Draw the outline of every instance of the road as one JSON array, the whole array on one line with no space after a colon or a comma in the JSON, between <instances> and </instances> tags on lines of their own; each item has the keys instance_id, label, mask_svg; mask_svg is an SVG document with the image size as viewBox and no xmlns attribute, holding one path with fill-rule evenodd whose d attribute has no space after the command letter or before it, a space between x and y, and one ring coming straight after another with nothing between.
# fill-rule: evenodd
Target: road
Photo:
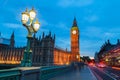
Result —
<instances>
[{"instance_id":1,"label":"road","mask_svg":"<svg viewBox=\"0 0 120 80\"><path fill-rule=\"evenodd\" d=\"M92 75L91 71L88 66L82 66L84 67L75 66L77 67L73 67L73 69L68 72L63 73L57 76L50 79L48 80L97 80L93 74ZM86 78L86 76L87 76L87 77Z\"/></svg>"},{"instance_id":2,"label":"road","mask_svg":"<svg viewBox=\"0 0 120 80\"><path fill-rule=\"evenodd\" d=\"M97 78L99 80L120 80L120 70L117 70L110 67L101 68L94 66L89 66L92 71Z\"/></svg>"},{"instance_id":3,"label":"road","mask_svg":"<svg viewBox=\"0 0 120 80\"><path fill-rule=\"evenodd\" d=\"M69 71L70 72L66 72L62 74L61 74L50 79L48 80L120 80L120 69L116 69L109 67L101 68L94 66L85 66L81 67L77 66L78 67L72 67L75 68Z\"/></svg>"},{"instance_id":4,"label":"road","mask_svg":"<svg viewBox=\"0 0 120 80\"><path fill-rule=\"evenodd\" d=\"M110 67L106 67L108 68L103 68L103 71L114 77L115 79L120 80L120 70L114 69Z\"/></svg>"}]
</instances>

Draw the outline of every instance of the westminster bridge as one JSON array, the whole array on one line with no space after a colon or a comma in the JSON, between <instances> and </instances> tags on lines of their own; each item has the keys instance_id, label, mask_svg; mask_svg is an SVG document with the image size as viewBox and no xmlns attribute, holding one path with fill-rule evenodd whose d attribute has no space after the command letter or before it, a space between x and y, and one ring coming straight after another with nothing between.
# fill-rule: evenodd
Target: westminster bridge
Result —
<instances>
[{"instance_id":1,"label":"westminster bridge","mask_svg":"<svg viewBox=\"0 0 120 80\"><path fill-rule=\"evenodd\" d=\"M74 63L70 65L58 66L49 66L33 67L15 67L17 68L4 69L0 70L0 80L120 80L120 68L116 67L109 67L111 66L102 67L102 64L101 66L97 66L93 64L76 63Z\"/></svg>"},{"instance_id":2,"label":"westminster bridge","mask_svg":"<svg viewBox=\"0 0 120 80\"><path fill-rule=\"evenodd\" d=\"M83 64L85 63L74 63L70 65L58 66L50 66L34 67L19 67L8 69L6 69L0 70L0 80L73 80L73 79L77 80L81 79L83 80L87 77L84 76L87 75L89 79L90 80L95 80L95 77L90 73L92 72L88 72L89 70L89 68L88 67ZM94 77L91 77L92 76Z\"/></svg>"}]
</instances>

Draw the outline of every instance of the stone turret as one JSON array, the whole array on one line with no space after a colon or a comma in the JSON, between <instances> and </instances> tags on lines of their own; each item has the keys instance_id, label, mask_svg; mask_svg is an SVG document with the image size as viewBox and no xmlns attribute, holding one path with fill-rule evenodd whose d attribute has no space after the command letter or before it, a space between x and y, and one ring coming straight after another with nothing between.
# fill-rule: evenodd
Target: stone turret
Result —
<instances>
[{"instance_id":1,"label":"stone turret","mask_svg":"<svg viewBox=\"0 0 120 80\"><path fill-rule=\"evenodd\" d=\"M117 43L118 44L120 44L120 40L118 38Z\"/></svg>"},{"instance_id":2,"label":"stone turret","mask_svg":"<svg viewBox=\"0 0 120 80\"><path fill-rule=\"evenodd\" d=\"M13 47L14 47L15 43L14 36L14 32L13 32L10 39L10 46Z\"/></svg>"},{"instance_id":3,"label":"stone turret","mask_svg":"<svg viewBox=\"0 0 120 80\"><path fill-rule=\"evenodd\" d=\"M46 37L45 36L44 32L43 31L42 38Z\"/></svg>"}]
</instances>

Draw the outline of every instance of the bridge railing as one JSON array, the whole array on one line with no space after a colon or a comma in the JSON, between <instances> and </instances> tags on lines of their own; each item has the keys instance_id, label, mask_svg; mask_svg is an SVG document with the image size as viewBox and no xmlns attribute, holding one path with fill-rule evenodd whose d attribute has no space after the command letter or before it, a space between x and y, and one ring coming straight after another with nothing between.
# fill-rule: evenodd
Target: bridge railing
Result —
<instances>
[{"instance_id":1,"label":"bridge railing","mask_svg":"<svg viewBox=\"0 0 120 80\"><path fill-rule=\"evenodd\" d=\"M22 67L10 69L4 70L0 70L0 80L46 80L50 78L60 74L64 72L69 70L71 67L69 66L51 66L49 67Z\"/></svg>"},{"instance_id":2,"label":"bridge railing","mask_svg":"<svg viewBox=\"0 0 120 80\"><path fill-rule=\"evenodd\" d=\"M8 69L6 70L0 70L0 80L19 80L20 78L20 74L21 74L19 70L15 69Z\"/></svg>"},{"instance_id":3,"label":"bridge railing","mask_svg":"<svg viewBox=\"0 0 120 80\"><path fill-rule=\"evenodd\" d=\"M48 68L45 67L41 68L40 72L41 70L40 74L40 78L41 80L45 80L60 74L64 72L69 70L70 68L70 66L55 66L53 67L46 67Z\"/></svg>"}]
</instances>

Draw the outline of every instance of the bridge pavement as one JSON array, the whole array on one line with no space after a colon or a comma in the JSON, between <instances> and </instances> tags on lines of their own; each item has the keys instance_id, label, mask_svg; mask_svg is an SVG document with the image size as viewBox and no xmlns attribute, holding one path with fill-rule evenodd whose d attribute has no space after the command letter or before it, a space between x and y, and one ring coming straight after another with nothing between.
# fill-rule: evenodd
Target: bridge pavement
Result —
<instances>
[{"instance_id":1,"label":"bridge pavement","mask_svg":"<svg viewBox=\"0 0 120 80\"><path fill-rule=\"evenodd\" d=\"M97 80L95 76L93 74L88 66L85 66L81 67L77 66L75 67L74 68L74 69L68 72L61 74L58 76L54 77L48 80Z\"/></svg>"}]
</instances>

